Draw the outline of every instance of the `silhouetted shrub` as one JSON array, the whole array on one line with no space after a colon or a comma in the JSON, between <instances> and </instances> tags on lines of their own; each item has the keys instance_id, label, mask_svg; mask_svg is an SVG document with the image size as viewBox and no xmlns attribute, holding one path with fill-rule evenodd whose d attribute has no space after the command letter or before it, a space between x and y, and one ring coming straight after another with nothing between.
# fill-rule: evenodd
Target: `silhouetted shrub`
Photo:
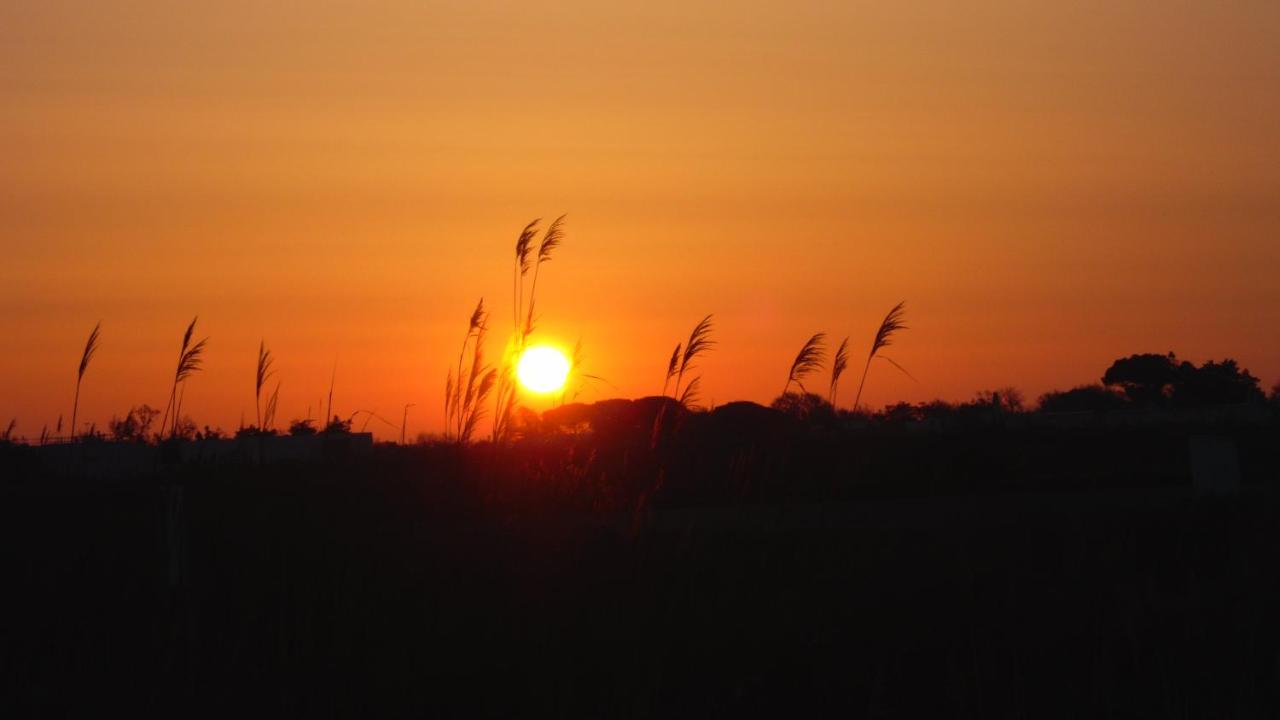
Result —
<instances>
[{"instance_id":1,"label":"silhouetted shrub","mask_svg":"<svg viewBox=\"0 0 1280 720\"><path fill-rule=\"evenodd\" d=\"M278 435L274 429L268 430L264 430L254 425L249 426L240 428L235 433L234 437L238 438L243 437L272 436Z\"/></svg>"},{"instance_id":2,"label":"silhouetted shrub","mask_svg":"<svg viewBox=\"0 0 1280 720\"><path fill-rule=\"evenodd\" d=\"M1004 413L1014 413L1021 412L1024 408L1024 401L1022 392L1015 387L1005 387L994 390L980 391L972 405L981 406L993 411Z\"/></svg>"},{"instance_id":3,"label":"silhouetted shrub","mask_svg":"<svg viewBox=\"0 0 1280 720\"><path fill-rule=\"evenodd\" d=\"M814 423L832 423L836 418L835 409L827 400L816 394L807 392L801 393L787 392L774 399L770 405L772 409L777 410L801 422Z\"/></svg>"},{"instance_id":4,"label":"silhouetted shrub","mask_svg":"<svg viewBox=\"0 0 1280 720\"><path fill-rule=\"evenodd\" d=\"M306 418L308 419L296 419L290 422L288 433L292 436L304 436L315 435L317 431L314 425L314 419Z\"/></svg>"},{"instance_id":5,"label":"silhouetted shrub","mask_svg":"<svg viewBox=\"0 0 1280 720\"><path fill-rule=\"evenodd\" d=\"M147 405L143 405L131 408L124 419L112 418L109 424L109 432L112 439L119 442L145 442L149 439L151 424L161 412Z\"/></svg>"},{"instance_id":6,"label":"silhouetted shrub","mask_svg":"<svg viewBox=\"0 0 1280 720\"><path fill-rule=\"evenodd\" d=\"M1105 412L1124 408L1127 403L1124 395L1100 385L1084 385L1065 391L1053 391L1046 393L1039 398L1038 405L1039 411L1052 413L1063 412Z\"/></svg>"},{"instance_id":7,"label":"silhouetted shrub","mask_svg":"<svg viewBox=\"0 0 1280 720\"><path fill-rule=\"evenodd\" d=\"M917 405L916 413L920 420L939 420L949 418L955 415L956 411L956 405L940 399L935 400Z\"/></svg>"},{"instance_id":8,"label":"silhouetted shrub","mask_svg":"<svg viewBox=\"0 0 1280 720\"><path fill-rule=\"evenodd\" d=\"M183 416L179 419L175 420L170 438L174 438L188 440L197 439L198 433L198 427L193 419L188 416Z\"/></svg>"},{"instance_id":9,"label":"silhouetted shrub","mask_svg":"<svg viewBox=\"0 0 1280 720\"><path fill-rule=\"evenodd\" d=\"M350 433L352 420L350 418L343 419L335 415L325 427L323 432L331 434Z\"/></svg>"},{"instance_id":10,"label":"silhouetted shrub","mask_svg":"<svg viewBox=\"0 0 1280 720\"><path fill-rule=\"evenodd\" d=\"M878 414L878 419L887 423L896 424L918 422L924 419L924 404L916 405L905 402L901 402L886 406L882 412ZM935 401L935 403L946 405L948 410L952 409L949 405L940 401Z\"/></svg>"}]
</instances>

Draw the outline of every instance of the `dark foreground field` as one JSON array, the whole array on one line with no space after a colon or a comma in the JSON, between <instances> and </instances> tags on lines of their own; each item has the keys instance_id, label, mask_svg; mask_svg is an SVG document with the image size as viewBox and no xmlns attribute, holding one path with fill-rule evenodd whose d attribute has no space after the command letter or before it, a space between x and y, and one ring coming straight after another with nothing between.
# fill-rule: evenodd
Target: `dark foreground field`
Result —
<instances>
[{"instance_id":1,"label":"dark foreground field","mask_svg":"<svg viewBox=\"0 0 1280 720\"><path fill-rule=\"evenodd\" d=\"M887 492L891 467L879 467L866 495L815 489L859 480L838 476L789 495L785 463L756 478L775 490L710 501L709 491L680 490L694 467L701 477L757 477L734 465L700 466L697 452L678 461L631 459L629 482L643 469L664 475L667 485L619 496L601 469L564 460L583 446L544 448L516 457L481 449L379 448L371 457L269 466L167 466L145 476L98 480L43 474L12 453L7 462L26 468L0 485L4 588L0 683L7 716L102 714L113 708L191 715L359 716L708 716L837 714L862 717L1089 718L1114 717L1275 717L1280 710L1280 500L1275 491L1269 426L1240 439L1245 482L1239 491L1208 495L1194 490L1186 471L1186 437L1166 438L1177 461L1127 487L1109 472L1042 468L1051 488L1025 488L1027 451L1002 452L1012 438L900 440L904 457L935 446L935 461L959 452L1003 481L983 491L970 471L948 492L946 472L904 471L905 493ZM1011 447L1033 446L1038 435L1023 433ZM1085 464L1090 452L1062 452ZM958 455L940 466L966 467Z\"/></svg>"}]
</instances>

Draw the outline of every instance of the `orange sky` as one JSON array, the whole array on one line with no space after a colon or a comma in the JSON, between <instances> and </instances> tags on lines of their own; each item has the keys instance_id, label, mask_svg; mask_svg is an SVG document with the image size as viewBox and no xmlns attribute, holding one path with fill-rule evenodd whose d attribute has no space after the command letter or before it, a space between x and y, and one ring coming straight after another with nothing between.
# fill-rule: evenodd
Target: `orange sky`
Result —
<instances>
[{"instance_id":1,"label":"orange sky","mask_svg":"<svg viewBox=\"0 0 1280 720\"><path fill-rule=\"evenodd\" d=\"M1102 2L856 2L614 3L346 2L291 4L79 1L6 3L0 6L0 282L0 421L32 436L70 410L78 354L94 321L103 320L103 345L86 378L79 416L100 424L136 403L163 406L182 329L194 313L210 342L205 371L188 385L185 408L199 421L231 429L253 414L252 378L258 341L264 336L278 358L282 420L302 416L323 397L337 360L336 410L370 409L398 421L402 404L413 401L409 433L438 430L444 376L478 296L509 318L511 244L527 220L569 213L567 242L541 279L542 338L568 345L582 337L590 372L607 377L624 397L657 393L670 349L704 313L716 313L718 349L702 366L705 400L770 399L781 389L791 357L810 333L851 334L859 355L888 307L906 298L910 328L893 351L919 382L877 365L864 396L873 406L896 400L966 399L979 389L1015 384L1029 395L1095 380L1115 356L1172 349L1193 360L1233 355L1270 386L1280 375L1280 4L1270 0Z\"/></svg>"}]
</instances>

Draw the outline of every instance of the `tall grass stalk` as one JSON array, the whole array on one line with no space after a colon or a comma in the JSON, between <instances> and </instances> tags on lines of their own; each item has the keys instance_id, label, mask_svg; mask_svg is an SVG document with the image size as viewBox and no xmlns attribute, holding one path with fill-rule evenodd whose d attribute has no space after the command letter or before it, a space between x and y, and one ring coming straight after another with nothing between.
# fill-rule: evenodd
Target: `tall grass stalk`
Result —
<instances>
[{"instance_id":1,"label":"tall grass stalk","mask_svg":"<svg viewBox=\"0 0 1280 720\"><path fill-rule=\"evenodd\" d=\"M445 434L447 438L460 427L464 399L463 372L464 362L468 347L472 345L483 327L487 315L481 298L470 317L467 330L458 357L456 374L450 369L446 383L445 420Z\"/></svg>"},{"instance_id":2,"label":"tall grass stalk","mask_svg":"<svg viewBox=\"0 0 1280 720\"><path fill-rule=\"evenodd\" d=\"M172 421L171 437L176 437L180 424L181 412L185 397L186 381L196 372L202 369L202 356L207 338L197 342L188 350L179 366L178 377L178 394Z\"/></svg>"},{"instance_id":3,"label":"tall grass stalk","mask_svg":"<svg viewBox=\"0 0 1280 720\"><path fill-rule=\"evenodd\" d=\"M904 323L904 317L905 301L898 303L888 312L877 331L868 355L853 407L855 412L859 406L861 396L872 360L878 357L885 360L911 378L910 373L895 361L890 358L878 354L880 350L891 345L895 335L899 332L909 329Z\"/></svg>"},{"instance_id":4,"label":"tall grass stalk","mask_svg":"<svg viewBox=\"0 0 1280 720\"><path fill-rule=\"evenodd\" d=\"M701 378L699 376L693 378L686 386L678 399L679 404L692 410L700 397L700 388Z\"/></svg>"},{"instance_id":5,"label":"tall grass stalk","mask_svg":"<svg viewBox=\"0 0 1280 720\"><path fill-rule=\"evenodd\" d=\"M684 348L676 374L673 398L681 398L680 389L683 378L687 372L695 368L695 363L697 359L712 348L717 343L710 338L713 328L712 315L708 314L692 330Z\"/></svg>"},{"instance_id":6,"label":"tall grass stalk","mask_svg":"<svg viewBox=\"0 0 1280 720\"><path fill-rule=\"evenodd\" d=\"M684 407L689 409L699 396L701 380L700 376L692 378L681 392L684 375L697 367L695 364L700 357L713 348L716 342L710 338L713 330L712 314L708 314L695 325L683 347L678 342L669 361L662 395L666 398L666 389L674 376L671 398ZM651 447L657 449L667 421L668 405L665 401L655 415L651 437Z\"/></svg>"},{"instance_id":7,"label":"tall grass stalk","mask_svg":"<svg viewBox=\"0 0 1280 720\"><path fill-rule=\"evenodd\" d=\"M271 431L277 414L279 394L281 383L278 381L267 401L265 410L264 410L259 428L264 431Z\"/></svg>"},{"instance_id":8,"label":"tall grass stalk","mask_svg":"<svg viewBox=\"0 0 1280 720\"><path fill-rule=\"evenodd\" d=\"M83 378L91 360L97 349L99 340L101 321L99 321L89 335L79 364L73 404L73 409L71 427L71 434L73 441L76 436L76 421L78 410L78 399ZM62 422L59 418L59 428Z\"/></svg>"},{"instance_id":9,"label":"tall grass stalk","mask_svg":"<svg viewBox=\"0 0 1280 720\"><path fill-rule=\"evenodd\" d=\"M514 324L511 338L506 347L497 377L495 409L492 437L495 442L505 441L510 436L512 419L519 404L519 387L516 370L520 358L527 347L535 328L536 292L541 265L552 260L556 249L563 243L565 215L561 215L548 225L534 252L534 241L537 234L539 219L530 222L522 231L516 243L513 270L513 286ZM532 274L527 295L524 290L524 281L532 269Z\"/></svg>"},{"instance_id":10,"label":"tall grass stalk","mask_svg":"<svg viewBox=\"0 0 1280 720\"><path fill-rule=\"evenodd\" d=\"M176 372L175 378L171 387L171 393L170 397L167 401L160 425L158 431L159 436L162 438L168 426L168 421L169 417L173 411L176 399L177 387ZM198 316L195 316L184 333L178 359L179 366L181 365L183 356L187 353Z\"/></svg>"},{"instance_id":11,"label":"tall grass stalk","mask_svg":"<svg viewBox=\"0 0 1280 720\"><path fill-rule=\"evenodd\" d=\"M460 443L466 443L470 441L479 422L484 416L484 407L497 379L497 371L484 361L484 344L487 331L487 314L482 311L482 301L478 307L479 313L473 315L467 337L464 341L464 353L469 340L472 354L470 365L464 370L460 362L458 377L453 380L454 398L452 415L454 438Z\"/></svg>"},{"instance_id":12,"label":"tall grass stalk","mask_svg":"<svg viewBox=\"0 0 1280 720\"><path fill-rule=\"evenodd\" d=\"M323 427L327 427L331 421L331 418L336 417L332 415L333 399L334 388L336 383L336 367L337 361L335 359L331 373L331 382L328 391L325 417L321 423Z\"/></svg>"},{"instance_id":13,"label":"tall grass stalk","mask_svg":"<svg viewBox=\"0 0 1280 720\"><path fill-rule=\"evenodd\" d=\"M802 382L804 378L821 370L826 358L825 339L825 333L820 332L815 334L804 344L792 363L782 395L786 394L792 384L797 385L803 394L807 392Z\"/></svg>"},{"instance_id":14,"label":"tall grass stalk","mask_svg":"<svg viewBox=\"0 0 1280 720\"><path fill-rule=\"evenodd\" d=\"M533 263L533 274L527 303L525 327L523 333L523 338L525 342L533 332L536 300L536 291L541 265L551 260L554 252L561 244L563 239L565 215L561 215L550 224L544 234L539 246L536 259Z\"/></svg>"},{"instance_id":15,"label":"tall grass stalk","mask_svg":"<svg viewBox=\"0 0 1280 720\"><path fill-rule=\"evenodd\" d=\"M266 340L257 342L257 372L253 381L253 410L257 415L257 428L265 429L262 423L262 387L271 376L271 351L266 348Z\"/></svg>"},{"instance_id":16,"label":"tall grass stalk","mask_svg":"<svg viewBox=\"0 0 1280 720\"><path fill-rule=\"evenodd\" d=\"M668 388L672 380L676 375L678 369L682 344L678 342L673 351L670 357L665 375L662 396L666 396Z\"/></svg>"},{"instance_id":17,"label":"tall grass stalk","mask_svg":"<svg viewBox=\"0 0 1280 720\"><path fill-rule=\"evenodd\" d=\"M515 254L513 266L513 329L519 329L523 306L523 281L531 266L530 257L540 218L536 218L525 226L518 237L515 247Z\"/></svg>"},{"instance_id":18,"label":"tall grass stalk","mask_svg":"<svg viewBox=\"0 0 1280 720\"><path fill-rule=\"evenodd\" d=\"M270 351L265 348L265 340L261 340L258 356L255 385L255 409L257 417L257 425L260 430L265 429L261 404L261 393L266 381L273 373L271 366L273 362Z\"/></svg>"},{"instance_id":19,"label":"tall grass stalk","mask_svg":"<svg viewBox=\"0 0 1280 720\"><path fill-rule=\"evenodd\" d=\"M521 318L523 314L524 280L531 267L531 258L540 218L536 218L525 226L516 241L513 263L513 293L512 298L513 318L512 333L505 348L496 391L494 424L492 430L492 439L497 443L504 438L515 401L516 386L515 367L522 349Z\"/></svg>"},{"instance_id":20,"label":"tall grass stalk","mask_svg":"<svg viewBox=\"0 0 1280 720\"><path fill-rule=\"evenodd\" d=\"M842 340L834 356L832 364L832 373L829 390L828 402L834 406L837 400L837 396L839 381L841 376L847 368L848 362L848 355L847 351L849 338L847 337Z\"/></svg>"},{"instance_id":21,"label":"tall grass stalk","mask_svg":"<svg viewBox=\"0 0 1280 720\"><path fill-rule=\"evenodd\" d=\"M162 437L166 427L171 427L171 436L176 433L178 425L178 414L180 410L179 387L195 372L201 368L203 352L208 338L201 339L192 346L191 340L198 317L197 315L191 322L184 333L171 390L171 394L160 427L159 433ZM168 423L170 417L172 422Z\"/></svg>"}]
</instances>

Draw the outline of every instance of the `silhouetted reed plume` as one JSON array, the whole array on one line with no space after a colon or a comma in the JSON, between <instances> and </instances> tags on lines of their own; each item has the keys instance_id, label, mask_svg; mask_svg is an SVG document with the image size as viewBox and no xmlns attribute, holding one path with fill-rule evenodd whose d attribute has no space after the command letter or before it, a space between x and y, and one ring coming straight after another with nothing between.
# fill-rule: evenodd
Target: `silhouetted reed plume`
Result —
<instances>
[{"instance_id":1,"label":"silhouetted reed plume","mask_svg":"<svg viewBox=\"0 0 1280 720\"><path fill-rule=\"evenodd\" d=\"M178 374L179 390L178 397L173 416L173 429L171 433L171 437L176 435L181 420L181 410L184 402L186 381L196 372L202 369L202 356L207 338L197 342L188 350L179 366Z\"/></svg>"},{"instance_id":2,"label":"silhouetted reed plume","mask_svg":"<svg viewBox=\"0 0 1280 720\"><path fill-rule=\"evenodd\" d=\"M182 401L179 395L179 386L184 386L187 379L193 374L201 369L203 352L208 338L201 339L192 346L191 340L198 317L197 315L191 322L184 333L171 391L171 395L161 424L159 433L163 434L165 427L171 427L170 433L171 437L176 434L178 426ZM166 421L172 416L172 423L166 426Z\"/></svg>"},{"instance_id":3,"label":"silhouetted reed plume","mask_svg":"<svg viewBox=\"0 0 1280 720\"><path fill-rule=\"evenodd\" d=\"M515 257L513 267L513 327L518 329L522 313L523 295L523 280L531 266L530 258L532 250L532 245L537 233L537 227L540 217L527 224L520 234L515 246Z\"/></svg>"},{"instance_id":4,"label":"silhouetted reed plume","mask_svg":"<svg viewBox=\"0 0 1280 720\"><path fill-rule=\"evenodd\" d=\"M261 393L266 381L272 374L271 366L273 361L270 351L265 348L265 340L261 340L259 349L256 374L255 389L255 407L257 418L257 425L260 430L265 429L261 404Z\"/></svg>"},{"instance_id":5,"label":"silhouetted reed plume","mask_svg":"<svg viewBox=\"0 0 1280 720\"><path fill-rule=\"evenodd\" d=\"M463 397L463 370L465 357L468 349L482 324L485 314L482 297L470 317L467 330L459 353L456 372L451 369L447 375L445 398L445 411L446 439L457 428Z\"/></svg>"},{"instance_id":6,"label":"silhouetted reed plume","mask_svg":"<svg viewBox=\"0 0 1280 720\"><path fill-rule=\"evenodd\" d=\"M265 409L262 415L260 429L264 431L270 431L273 427L277 412L278 404L278 396L281 384L279 380L267 401Z\"/></svg>"},{"instance_id":7,"label":"silhouetted reed plume","mask_svg":"<svg viewBox=\"0 0 1280 720\"><path fill-rule=\"evenodd\" d=\"M888 313L879 327L868 355L854 405L854 411L858 408L861 395L872 360L878 357L887 361L909 377L911 377L910 373L895 361L890 358L878 354L880 350L892 344L895 335L902 330L910 329L903 323L905 302L899 302Z\"/></svg>"},{"instance_id":8,"label":"silhouetted reed plume","mask_svg":"<svg viewBox=\"0 0 1280 720\"><path fill-rule=\"evenodd\" d=\"M717 343L709 338L713 329L712 315L706 315L692 330L681 355L678 345L676 354L680 355L680 362L676 373L673 397L677 399L682 397L680 389L682 380L686 373L696 367L694 363L702 355L713 347Z\"/></svg>"},{"instance_id":9,"label":"silhouetted reed plume","mask_svg":"<svg viewBox=\"0 0 1280 720\"><path fill-rule=\"evenodd\" d=\"M682 344L678 342L674 349L670 357L664 381L662 395L665 396L671 381L676 375L678 369Z\"/></svg>"},{"instance_id":10,"label":"silhouetted reed plume","mask_svg":"<svg viewBox=\"0 0 1280 720\"><path fill-rule=\"evenodd\" d=\"M484 413L483 406L492 391L497 378L497 371L484 362L483 347L487 329L487 316L481 299L472 313L459 355L457 373L450 372L446 382L446 437L451 437L461 443L468 442L473 435L476 426ZM468 347L471 347L472 359L468 368L464 363Z\"/></svg>"},{"instance_id":11,"label":"silhouetted reed plume","mask_svg":"<svg viewBox=\"0 0 1280 720\"><path fill-rule=\"evenodd\" d=\"M697 359L712 348L717 343L710 338L713 328L712 315L708 314L694 326L687 341L682 345L677 343L669 360L663 388L663 398L674 377L671 397L683 407L690 408L699 399L701 380L700 376L692 378L682 391L681 387L685 374L695 368ZM652 447L657 448L667 421L668 405L664 403L654 417L651 441Z\"/></svg>"},{"instance_id":12,"label":"silhouetted reed plume","mask_svg":"<svg viewBox=\"0 0 1280 720\"><path fill-rule=\"evenodd\" d=\"M533 242L536 237L540 218L536 218L525 226L518 237L515 247L513 266L513 323L511 336L504 351L496 392L494 424L492 430L492 439L497 443L506 437L516 402L517 385L516 366L524 344L525 334L522 330L521 318L523 314L524 294L524 278L532 267Z\"/></svg>"},{"instance_id":13,"label":"silhouetted reed plume","mask_svg":"<svg viewBox=\"0 0 1280 720\"><path fill-rule=\"evenodd\" d=\"M545 232L539 246L536 260L533 264L533 274L528 301L526 322L523 335L526 340L532 334L534 327L534 314L536 298L536 290L541 264L551 261L554 250L560 246L563 238L563 225L566 215L561 215L552 222Z\"/></svg>"},{"instance_id":14,"label":"silhouetted reed plume","mask_svg":"<svg viewBox=\"0 0 1280 720\"><path fill-rule=\"evenodd\" d=\"M804 344L792 363L787 381L782 394L786 394L792 384L797 385L802 392L807 392L802 382L804 378L821 370L826 358L825 339L825 333L820 332L815 334Z\"/></svg>"},{"instance_id":15,"label":"silhouetted reed plume","mask_svg":"<svg viewBox=\"0 0 1280 720\"><path fill-rule=\"evenodd\" d=\"M849 338L847 337L842 340L834 356L832 364L832 376L830 381L828 402L834 406L836 402L839 381L841 376L847 368L848 360L847 349Z\"/></svg>"},{"instance_id":16,"label":"silhouetted reed plume","mask_svg":"<svg viewBox=\"0 0 1280 720\"><path fill-rule=\"evenodd\" d=\"M485 318L481 316L476 332L472 350L472 362L467 378L466 390L461 399L460 427L457 439L463 443L468 442L472 436L479 420L483 417L484 411L483 407L495 383L497 371L484 363L483 349L486 332Z\"/></svg>"},{"instance_id":17,"label":"silhouetted reed plume","mask_svg":"<svg viewBox=\"0 0 1280 720\"><path fill-rule=\"evenodd\" d=\"M535 328L536 291L541 265L552 260L555 251L563 242L565 215L561 215L547 227L535 252L534 245L540 219L536 219L525 226L516 241L513 268L513 330L502 360L496 386L495 413L492 434L494 442L501 442L510 435L512 417L519 404L519 387L516 375L517 365ZM532 269L532 275L527 300L524 290L524 280Z\"/></svg>"},{"instance_id":18,"label":"silhouetted reed plume","mask_svg":"<svg viewBox=\"0 0 1280 720\"><path fill-rule=\"evenodd\" d=\"M694 408L700 397L700 384L701 378L699 376L693 378L686 386L678 399L679 404L687 408Z\"/></svg>"},{"instance_id":19,"label":"silhouetted reed plume","mask_svg":"<svg viewBox=\"0 0 1280 720\"><path fill-rule=\"evenodd\" d=\"M76 436L76 419L78 411L78 398L82 380L89 364L98 347L101 321L92 330L86 343L78 369L77 379L73 405L71 428L71 435L74 440ZM62 422L59 418L59 428Z\"/></svg>"}]
</instances>

